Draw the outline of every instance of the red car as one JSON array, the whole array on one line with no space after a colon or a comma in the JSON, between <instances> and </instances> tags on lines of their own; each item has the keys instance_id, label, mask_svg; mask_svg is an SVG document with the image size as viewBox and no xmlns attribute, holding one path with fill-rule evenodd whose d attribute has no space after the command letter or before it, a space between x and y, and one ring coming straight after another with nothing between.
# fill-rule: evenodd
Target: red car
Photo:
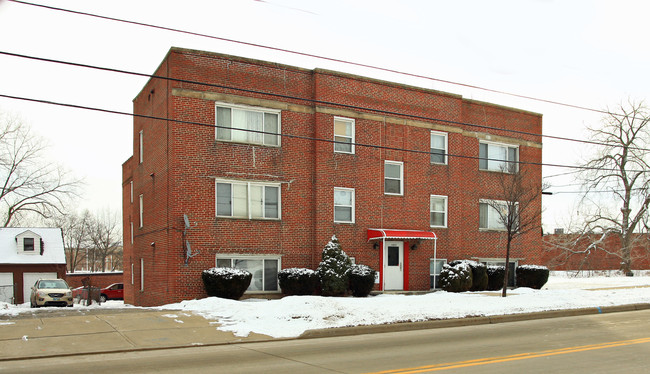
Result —
<instances>
[{"instance_id":1,"label":"red car","mask_svg":"<svg viewBox=\"0 0 650 374\"><path fill-rule=\"evenodd\" d=\"M101 289L100 300L101 302L105 302L107 300L123 300L123 283L115 283Z\"/></svg>"}]
</instances>

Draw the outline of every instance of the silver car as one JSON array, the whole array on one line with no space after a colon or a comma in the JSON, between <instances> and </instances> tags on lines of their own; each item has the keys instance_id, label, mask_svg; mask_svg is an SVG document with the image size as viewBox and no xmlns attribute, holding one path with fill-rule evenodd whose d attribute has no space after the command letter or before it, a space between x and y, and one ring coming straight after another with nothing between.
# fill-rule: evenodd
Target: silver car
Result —
<instances>
[{"instance_id":1,"label":"silver car","mask_svg":"<svg viewBox=\"0 0 650 374\"><path fill-rule=\"evenodd\" d=\"M30 305L32 308L44 306L62 306L73 307L73 301L72 292L65 280L61 279L38 279L31 289L30 301Z\"/></svg>"}]
</instances>

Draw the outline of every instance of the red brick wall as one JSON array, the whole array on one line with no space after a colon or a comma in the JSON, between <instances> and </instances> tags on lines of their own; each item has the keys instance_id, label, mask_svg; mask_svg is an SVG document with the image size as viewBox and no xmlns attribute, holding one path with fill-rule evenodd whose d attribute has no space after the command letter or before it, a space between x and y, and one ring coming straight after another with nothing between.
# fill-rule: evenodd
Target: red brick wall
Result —
<instances>
[{"instance_id":1,"label":"red brick wall","mask_svg":"<svg viewBox=\"0 0 650 374\"><path fill-rule=\"evenodd\" d=\"M66 273L66 280L69 286L72 288L83 286L82 280L88 277L90 278L92 286L102 288L110 285L114 283L124 283L124 276L122 272L113 272L109 273Z\"/></svg>"},{"instance_id":2,"label":"red brick wall","mask_svg":"<svg viewBox=\"0 0 650 374\"><path fill-rule=\"evenodd\" d=\"M381 252L365 241L367 228L385 228L429 230L429 196L433 194L449 196L448 228L434 230L438 235L438 257L450 260L475 257L505 257L503 234L478 231L479 198L498 198L495 182L500 173L478 171L478 160L453 155L478 157L479 139L489 136L520 143L520 159L541 163L541 148L526 142L541 143L541 137L465 126L459 123L469 122L493 127L541 133L541 115L462 99L460 96L322 70L307 70L283 65L204 52L172 49L155 74L208 83L213 86L151 79L134 101L134 113L206 124L215 124L215 101L281 109L281 134L333 140L333 116L355 118L356 142L385 148L356 146L354 154L333 153L333 143L299 138L281 137L281 148L216 141L214 127L140 118L134 119L134 157L124 164L124 266L125 302L140 305L156 305L205 296L200 277L201 271L215 266L216 253L280 255L282 267L317 267L323 247L335 233L346 252L360 262L379 270ZM215 218L215 178L281 182L281 220L250 220ZM433 242L422 242L417 250L408 250L408 288L415 290L429 289L429 259L433 257ZM355 224L333 223L333 187L355 188ZM390 196L383 193L384 159L404 162L404 196ZM541 231L533 231L515 241L512 256L536 264L541 250ZM447 165L430 165L429 153L431 128L447 132L450 156ZM183 213L193 223L186 236L197 253L186 266L183 242ZM138 228L138 195L145 196L145 227ZM138 131L145 133L145 161L138 164ZM536 183L542 183L540 166L521 166L529 170ZM140 259L144 259L145 291L140 291ZM129 221L134 221L134 245L130 245ZM130 181L134 181L134 202L130 204ZM278 96L238 90L231 87L282 95ZM132 263L134 282L130 285ZM401 148L420 152L403 152Z\"/></svg>"},{"instance_id":3,"label":"red brick wall","mask_svg":"<svg viewBox=\"0 0 650 374\"><path fill-rule=\"evenodd\" d=\"M567 234L547 235L543 237L543 252L541 263L553 270L619 270L621 261L620 252L621 245L620 237L614 234L608 237L596 246L591 246L600 240L600 235L595 235L577 240L575 236ZM634 239L634 245L631 251L631 269L636 270L650 269L650 237L646 235L636 235Z\"/></svg>"}]
</instances>

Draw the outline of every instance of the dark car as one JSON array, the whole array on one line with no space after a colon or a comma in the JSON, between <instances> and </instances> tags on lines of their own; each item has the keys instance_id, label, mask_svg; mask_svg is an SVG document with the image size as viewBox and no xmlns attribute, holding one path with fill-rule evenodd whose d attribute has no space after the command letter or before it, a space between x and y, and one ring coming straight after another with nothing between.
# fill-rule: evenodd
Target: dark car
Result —
<instances>
[{"instance_id":1,"label":"dark car","mask_svg":"<svg viewBox=\"0 0 650 374\"><path fill-rule=\"evenodd\" d=\"M107 300L123 300L123 283L115 283L101 289L100 294L100 302L104 302Z\"/></svg>"}]
</instances>

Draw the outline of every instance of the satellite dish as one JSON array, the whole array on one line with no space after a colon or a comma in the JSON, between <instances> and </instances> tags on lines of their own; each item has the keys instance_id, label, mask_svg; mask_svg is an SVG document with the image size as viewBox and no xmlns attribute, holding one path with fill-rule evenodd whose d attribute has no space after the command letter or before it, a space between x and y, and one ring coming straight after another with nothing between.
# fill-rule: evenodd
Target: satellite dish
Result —
<instances>
[{"instance_id":1,"label":"satellite dish","mask_svg":"<svg viewBox=\"0 0 650 374\"><path fill-rule=\"evenodd\" d=\"M185 228L188 229L190 228L190 223L187 215L185 213L183 216L184 220Z\"/></svg>"},{"instance_id":2,"label":"satellite dish","mask_svg":"<svg viewBox=\"0 0 650 374\"><path fill-rule=\"evenodd\" d=\"M186 240L186 247L187 253L187 257L192 257L192 252L191 247L189 241Z\"/></svg>"}]
</instances>

